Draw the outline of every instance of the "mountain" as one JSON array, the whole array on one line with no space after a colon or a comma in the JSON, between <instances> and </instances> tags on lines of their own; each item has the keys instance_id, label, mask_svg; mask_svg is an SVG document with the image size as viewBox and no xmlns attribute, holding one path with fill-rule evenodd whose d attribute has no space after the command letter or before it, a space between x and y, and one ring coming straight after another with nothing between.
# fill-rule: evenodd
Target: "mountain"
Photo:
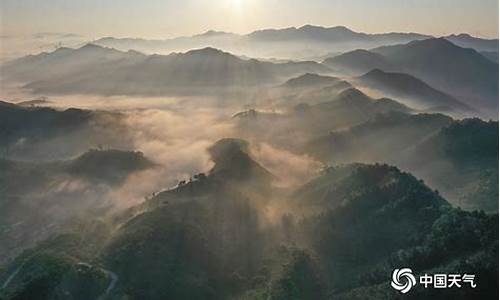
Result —
<instances>
[{"instance_id":1,"label":"mountain","mask_svg":"<svg viewBox=\"0 0 500 300\"><path fill-rule=\"evenodd\" d=\"M125 125L123 121L124 116L117 112L93 111L84 109L70 108L64 110L47 107L27 106L0 101L0 152L3 157L19 160L40 160L44 161L51 160L69 159L86 150L101 145L109 147L130 148L134 147L128 142L129 138L127 132L123 130Z\"/></svg>"},{"instance_id":2,"label":"mountain","mask_svg":"<svg viewBox=\"0 0 500 300\"><path fill-rule=\"evenodd\" d=\"M463 33L461 34L454 34L444 37L444 38L448 40L454 44L463 48L470 48L474 49L479 52L486 51L493 51L498 52L499 48L499 39L486 39L474 37L468 34Z\"/></svg>"},{"instance_id":3,"label":"mountain","mask_svg":"<svg viewBox=\"0 0 500 300\"><path fill-rule=\"evenodd\" d=\"M341 81L337 78L328 76L324 76L312 73L306 73L304 74L290 79L286 81L283 85L284 87L295 88L304 88L311 87L326 86L335 84Z\"/></svg>"},{"instance_id":4,"label":"mountain","mask_svg":"<svg viewBox=\"0 0 500 300\"><path fill-rule=\"evenodd\" d=\"M257 163L250 157L248 142L238 139L225 138L216 142L213 146L211 146L208 150L215 165L209 172L209 176L217 180L230 181L234 180L239 181L245 181L254 180L261 181L262 184L266 184L273 180L272 174Z\"/></svg>"},{"instance_id":5,"label":"mountain","mask_svg":"<svg viewBox=\"0 0 500 300\"><path fill-rule=\"evenodd\" d=\"M37 242L48 237L56 232L60 232L66 226L80 218L94 217L101 216L111 209L115 205L107 194L114 188L122 187L128 176L146 170L151 169L156 166L140 152L113 150L90 150L73 159L43 162L21 161L5 159L0 159L0 185L2 189L2 195L0 202L0 264L28 247L32 247Z\"/></svg>"},{"instance_id":6,"label":"mountain","mask_svg":"<svg viewBox=\"0 0 500 300\"><path fill-rule=\"evenodd\" d=\"M315 157L328 165L350 162L363 162L370 163L377 162L395 164L424 180L429 186L438 190L453 204L467 210L479 209L488 212L498 212L498 192L497 188L498 172L498 122L486 122L479 119L466 119L458 121L442 114L419 114L413 115L395 112L378 115L367 122L312 139L304 148L304 152Z\"/></svg>"},{"instance_id":7,"label":"mountain","mask_svg":"<svg viewBox=\"0 0 500 300\"><path fill-rule=\"evenodd\" d=\"M325 169L322 173L295 191L287 202L289 212L275 216L272 222L267 222L265 217L268 206L256 199L257 192L230 185L209 175L201 175L140 205L134 213L114 219L115 230L104 222L74 226L71 232L48 239L20 255L0 271L0 280L7 283L0 295L8 299L20 299L34 294L57 300L58 294L83 295L90 298L193 299L309 299L325 300L333 297L343 299L363 299L369 293L373 299L393 299L400 295L388 287L394 267L411 266L416 275L440 273L462 274L474 270L477 289L445 289L436 294L420 287L412 288L411 295L420 298L445 299L452 296L458 299L495 297L498 287L496 269L498 265L498 216L475 212L465 212L451 207L445 199L410 174L388 165L349 164ZM222 141L223 150L242 152L241 140ZM275 198L266 202L270 204L279 200Z\"/></svg>"},{"instance_id":8,"label":"mountain","mask_svg":"<svg viewBox=\"0 0 500 300\"><path fill-rule=\"evenodd\" d=\"M398 43L405 41L428 38L430 36L413 33L393 33L371 34L356 32L344 26L325 27L310 25L305 25L299 28L293 27L282 29L267 29L254 31L246 36L250 39L262 42L303 41L339 44L346 43L379 43L383 44Z\"/></svg>"},{"instance_id":9,"label":"mountain","mask_svg":"<svg viewBox=\"0 0 500 300\"><path fill-rule=\"evenodd\" d=\"M324 60L323 63L324 64L336 71L355 76L363 74L374 69L380 69L388 71L398 69L397 65L392 65L384 56L365 50L360 49L348 52Z\"/></svg>"},{"instance_id":10,"label":"mountain","mask_svg":"<svg viewBox=\"0 0 500 300\"><path fill-rule=\"evenodd\" d=\"M85 179L92 182L97 182L110 184L114 185L119 184L124 182L129 174L141 170L152 168L156 165L148 159L140 152L113 150L90 150L70 162L66 163L65 170L73 176Z\"/></svg>"},{"instance_id":11,"label":"mountain","mask_svg":"<svg viewBox=\"0 0 500 300\"><path fill-rule=\"evenodd\" d=\"M322 161L329 164L337 164L351 162L383 162L392 163L405 151L434 134L442 128L452 123L453 119L447 116L439 114L417 114L413 115L395 111L382 114L378 114L374 118L355 126L345 129L334 131L313 140L307 145L306 153L313 155Z\"/></svg>"},{"instance_id":12,"label":"mountain","mask_svg":"<svg viewBox=\"0 0 500 300\"><path fill-rule=\"evenodd\" d=\"M103 47L93 44L87 44L77 49L61 47L51 52L45 52L35 55L30 55L7 62L1 66L7 78L18 80L24 82L39 80L42 78L64 78L67 74L72 75L79 71L85 72L86 70L99 68L103 65L112 64L132 63L140 59L144 59L144 55L135 51L122 52L111 48Z\"/></svg>"},{"instance_id":13,"label":"mountain","mask_svg":"<svg viewBox=\"0 0 500 300\"><path fill-rule=\"evenodd\" d=\"M304 238L323 266L322 270L333 288L331 298L348 299L365 299L369 293L371 299L399 299L400 293L388 288L392 271L401 266L410 266L416 276L426 273L463 273L470 269L476 270L476 278L484 283L480 289L458 289L434 292L418 286L411 290L410 295L416 298L445 299L451 296L459 298L480 297L495 297L498 288L496 270L498 265L497 250L497 215L488 216L483 213L467 212L452 208L441 196L430 189L421 181L409 174L387 165L353 164L328 168L320 176L299 189L293 198L305 209L309 208L316 212L300 222L300 229L296 231L299 240ZM460 243L465 239L469 242Z\"/></svg>"},{"instance_id":14,"label":"mountain","mask_svg":"<svg viewBox=\"0 0 500 300\"><path fill-rule=\"evenodd\" d=\"M351 113L347 113L346 116L352 115L354 113L359 113L366 116L373 116L378 113L392 111L401 111L406 112L412 110L400 103L391 99L386 98L374 99L368 96L356 88L348 88L338 94L336 98L333 100L317 104L311 107L314 110L321 112L338 114L340 117L345 112L350 111Z\"/></svg>"},{"instance_id":15,"label":"mountain","mask_svg":"<svg viewBox=\"0 0 500 300\"><path fill-rule=\"evenodd\" d=\"M226 89L235 89L273 83L307 72L326 73L330 71L326 66L313 62L292 62L280 63L262 62L254 59L244 60L229 53L212 48L197 49L182 53L175 53L168 55L145 55L134 52L124 52L93 45L87 45L77 49L66 49L62 55L60 50L35 56L22 58L7 64L4 69L7 78L26 82L26 88L35 92L61 94L73 93L111 95L162 95L207 92L211 93ZM213 90L207 91L207 87Z\"/></svg>"},{"instance_id":16,"label":"mountain","mask_svg":"<svg viewBox=\"0 0 500 300\"><path fill-rule=\"evenodd\" d=\"M143 205L145 211L126 222L107 244L100 256L105 266L117 274L120 280L117 286L117 294L125 294L133 297L153 299L223 299L238 294L246 284L246 279L258 275L259 266L266 255L265 249L273 244L270 233L260 228L263 223L263 215L256 209L269 201L269 191L272 175L252 159L246 141L228 138L219 141L209 148L209 152L215 165L208 174L198 174L188 182L181 182L178 187L158 194ZM135 275L147 265L149 270L140 279ZM137 257L137 246L142 254Z\"/></svg>"},{"instance_id":17,"label":"mountain","mask_svg":"<svg viewBox=\"0 0 500 300\"><path fill-rule=\"evenodd\" d=\"M475 112L471 108L449 95L433 88L424 82L410 75L402 73L395 73L385 72L379 69L375 69L357 78L362 84L379 91L385 94L389 97L409 101L408 105L414 108L428 110L462 113L471 113Z\"/></svg>"},{"instance_id":18,"label":"mountain","mask_svg":"<svg viewBox=\"0 0 500 300\"><path fill-rule=\"evenodd\" d=\"M496 111L498 107L498 65L492 62L474 50L458 47L444 38L415 41L402 45L382 47L370 50L384 56L390 62L400 67L402 71L421 79L435 88L442 90L475 109L489 115L493 116L492 111Z\"/></svg>"},{"instance_id":19,"label":"mountain","mask_svg":"<svg viewBox=\"0 0 500 300\"><path fill-rule=\"evenodd\" d=\"M90 111L77 109L68 109L63 111L59 111L51 108L39 107L26 107L7 102L0 101L0 125L1 129L0 144L2 148L14 143L22 139L36 139L56 135L60 132L76 130L91 121L92 115Z\"/></svg>"},{"instance_id":20,"label":"mountain","mask_svg":"<svg viewBox=\"0 0 500 300\"><path fill-rule=\"evenodd\" d=\"M485 57L493 62L498 63L499 61L499 55L498 51L481 51L480 53Z\"/></svg>"},{"instance_id":21,"label":"mountain","mask_svg":"<svg viewBox=\"0 0 500 300\"><path fill-rule=\"evenodd\" d=\"M498 122L488 122L475 118L456 121L440 130L434 135L416 145L414 149L401 159L398 164L404 166L440 190L451 201L467 210L479 209L489 212L498 212Z\"/></svg>"},{"instance_id":22,"label":"mountain","mask_svg":"<svg viewBox=\"0 0 500 300\"><path fill-rule=\"evenodd\" d=\"M343 52L361 48L366 49L384 45L392 45L431 37L431 36L414 33L392 33L370 34L353 31L343 26L326 27L310 25L305 25L301 27L292 27L280 29L264 29L241 35L229 33L210 31L199 35L161 40L151 40L128 38L118 38L108 37L97 40L93 42L103 46L115 48L126 51L132 49L149 53L168 53L176 51L186 51L194 48L213 47L223 49L241 55L253 57L292 59L306 59L321 56L332 52L332 49L339 52Z\"/></svg>"},{"instance_id":23,"label":"mountain","mask_svg":"<svg viewBox=\"0 0 500 300\"><path fill-rule=\"evenodd\" d=\"M343 79L336 77L323 75L319 75L315 73L305 73L295 77L290 78L283 83L270 89L262 90L261 93L255 96L259 98L259 102L265 105L272 105L277 108L287 110L294 106L305 103L310 104L315 104L327 101L332 99L339 93L344 90L353 86L350 83Z\"/></svg>"},{"instance_id":24,"label":"mountain","mask_svg":"<svg viewBox=\"0 0 500 300\"><path fill-rule=\"evenodd\" d=\"M291 109L285 110L279 113L264 112L251 110L237 114L233 118L234 127L238 135L248 140L257 139L281 149L288 149L293 152L304 153L304 149L310 141L323 136L329 132L360 124L372 119L378 114L394 111L399 112L413 112L410 108L394 100L387 98L374 99L354 88L344 89L340 92L329 91L329 86L316 90L295 99L285 99L297 102L301 100L305 101L296 105ZM320 98L311 97L307 95L314 95Z\"/></svg>"}]
</instances>

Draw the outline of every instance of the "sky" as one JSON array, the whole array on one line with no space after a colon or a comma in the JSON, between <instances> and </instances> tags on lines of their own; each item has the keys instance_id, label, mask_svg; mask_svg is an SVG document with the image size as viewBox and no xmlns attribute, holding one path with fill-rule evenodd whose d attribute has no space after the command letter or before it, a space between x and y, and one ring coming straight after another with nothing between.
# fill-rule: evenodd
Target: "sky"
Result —
<instances>
[{"instance_id":1,"label":"sky","mask_svg":"<svg viewBox=\"0 0 500 300\"><path fill-rule=\"evenodd\" d=\"M257 29L270 28L298 27L307 24L326 26L344 25L356 31L369 32L417 32L436 35L465 32L480 37L498 37L498 0L349 0L181 0L8 0L0 0L0 37L7 38L35 35L41 33L71 33L81 35L89 39L96 39L104 36L127 37L164 38L201 33L210 29L240 33L247 33Z\"/></svg>"}]
</instances>

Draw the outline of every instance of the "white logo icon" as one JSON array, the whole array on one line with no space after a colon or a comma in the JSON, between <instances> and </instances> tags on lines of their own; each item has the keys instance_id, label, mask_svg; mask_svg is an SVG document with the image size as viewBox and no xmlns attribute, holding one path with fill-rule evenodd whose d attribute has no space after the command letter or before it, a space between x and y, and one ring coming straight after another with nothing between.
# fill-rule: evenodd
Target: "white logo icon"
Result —
<instances>
[{"instance_id":1,"label":"white logo icon","mask_svg":"<svg viewBox=\"0 0 500 300\"><path fill-rule=\"evenodd\" d=\"M396 269L393 271L392 278L391 286L395 289L399 291L403 294L407 293L412 287L416 285L416 279L412 272L413 271L409 268L404 268L400 269Z\"/></svg>"}]
</instances>

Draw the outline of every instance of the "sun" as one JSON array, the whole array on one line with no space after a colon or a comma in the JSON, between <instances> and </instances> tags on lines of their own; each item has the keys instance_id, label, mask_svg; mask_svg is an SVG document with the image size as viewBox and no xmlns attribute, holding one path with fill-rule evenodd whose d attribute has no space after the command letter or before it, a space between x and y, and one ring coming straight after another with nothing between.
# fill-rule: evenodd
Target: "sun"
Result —
<instances>
[{"instance_id":1,"label":"sun","mask_svg":"<svg viewBox=\"0 0 500 300\"><path fill-rule=\"evenodd\" d=\"M250 0L230 0L230 5L231 5L233 9L238 10L242 9L247 3L245 3L249 1Z\"/></svg>"}]
</instances>

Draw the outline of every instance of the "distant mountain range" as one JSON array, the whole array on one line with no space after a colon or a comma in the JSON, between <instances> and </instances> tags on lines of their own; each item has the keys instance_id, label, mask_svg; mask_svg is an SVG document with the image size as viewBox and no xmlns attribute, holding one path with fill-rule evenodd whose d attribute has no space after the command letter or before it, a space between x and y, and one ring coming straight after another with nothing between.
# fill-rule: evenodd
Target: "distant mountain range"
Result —
<instances>
[{"instance_id":1,"label":"distant mountain range","mask_svg":"<svg viewBox=\"0 0 500 300\"><path fill-rule=\"evenodd\" d=\"M242 55L254 57L270 57L294 59L301 59L329 53L333 50L341 52L359 48L371 48L383 45L403 43L418 39L424 39L432 36L413 33L394 33L370 34L355 32L343 26L326 27L306 25L298 28L294 27L279 29L267 29L255 31L251 33L243 35L225 32L209 31L205 33L188 37L183 37L161 40L151 40L135 38L119 38L109 37L98 39L92 43L123 50L128 50L132 49L149 53L167 53L179 51L186 51L193 48L214 47Z\"/></svg>"},{"instance_id":2,"label":"distant mountain range","mask_svg":"<svg viewBox=\"0 0 500 300\"><path fill-rule=\"evenodd\" d=\"M77 49L62 48L53 52L29 56L8 63L2 67L7 77L29 83L25 87L39 93L57 94L74 93L114 95L158 95L186 93L195 94L202 90L206 94L212 93L218 89L247 88L262 84L269 85L306 72L321 73L328 73L330 68L313 61L276 63L266 62L253 59L245 60L226 52L212 48L207 48L192 50L185 53L175 53L168 55L146 55L131 51L125 52L90 44Z\"/></svg>"},{"instance_id":3,"label":"distant mountain range","mask_svg":"<svg viewBox=\"0 0 500 300\"><path fill-rule=\"evenodd\" d=\"M499 43L498 39L485 39L472 36L468 34L463 33L461 34L454 34L444 37L448 40L458 46L465 48L470 48L474 49L479 52L479 51L483 51L498 52L499 48Z\"/></svg>"},{"instance_id":4,"label":"distant mountain range","mask_svg":"<svg viewBox=\"0 0 500 300\"><path fill-rule=\"evenodd\" d=\"M385 45L391 45L405 43L415 40L429 39L434 36L416 33L402 33L398 32L371 34L356 32L344 26L326 27L310 25L299 27L293 27L281 29L270 29L258 30L244 35L210 30L205 33L192 36L161 40L151 40L136 38L122 38L106 37L97 40L93 43L122 50L128 50L132 49L149 53L168 53L178 51L185 51L195 48L211 47L220 48L241 55L245 55L253 57L270 57L294 59L302 59L325 55L333 51L342 52L358 49L367 49ZM473 48L479 51L498 51L498 40L491 40L473 37L466 34L461 34L444 37L462 47Z\"/></svg>"},{"instance_id":5,"label":"distant mountain range","mask_svg":"<svg viewBox=\"0 0 500 300\"><path fill-rule=\"evenodd\" d=\"M430 86L447 94L453 98L491 118L497 118L498 98L498 64L470 48L462 48L443 38L433 38L424 40L414 41L405 44L379 47L371 50L354 50L325 60L324 64L337 71L352 76L360 76L374 69L380 69L386 73L377 72L370 74L370 81L377 81L378 89L383 89L382 85L391 85L390 91L400 90L397 94L404 96L400 92L405 88L407 94L416 93L427 94L435 99L436 91L432 92L433 96L428 94L429 88L423 85ZM408 75L389 76L387 72L407 73ZM421 89L419 92L407 90L409 88ZM463 106L455 109L464 110ZM382 74L385 82L380 82L382 78ZM413 82L410 88L409 81ZM437 98L444 99L442 95ZM422 89L428 90L425 93ZM450 102L449 98L446 102Z\"/></svg>"},{"instance_id":6,"label":"distant mountain range","mask_svg":"<svg viewBox=\"0 0 500 300\"><path fill-rule=\"evenodd\" d=\"M376 87L380 90L385 89L391 93L387 96L421 98L418 104L427 103L424 108L436 108L440 111L471 112L482 117L497 119L498 97L498 64L494 62L496 52L488 52L488 58L474 49L459 47L446 38L429 38L425 36L412 34L387 34L371 35L353 32L344 27L325 28L309 26L297 28L258 31L248 35L248 39L262 41L262 48L272 48L280 41L299 41L303 45L324 41L335 43L339 40L352 44L356 41L371 41L371 46L377 45L373 40L382 39L381 46L369 50L357 49L326 59L321 63L310 61L276 61L248 59L210 47L165 55L148 55L130 49L126 52L93 44L88 44L78 49L60 48L53 52L27 56L7 63L2 66L4 78L25 83L24 87L36 93L51 94L144 95L149 96L176 95L193 95L250 91L252 87L274 85L305 73L342 76L361 76L375 69L400 75L384 76L384 83ZM487 41L460 35L453 38L468 44L492 44ZM235 37L227 33L211 32L192 38ZM366 82L375 82L378 78L369 78ZM407 40L412 40L408 43L393 45ZM294 45L287 45L286 49L293 49ZM330 52L335 45L329 44ZM490 49L483 45L480 49Z\"/></svg>"}]
</instances>

